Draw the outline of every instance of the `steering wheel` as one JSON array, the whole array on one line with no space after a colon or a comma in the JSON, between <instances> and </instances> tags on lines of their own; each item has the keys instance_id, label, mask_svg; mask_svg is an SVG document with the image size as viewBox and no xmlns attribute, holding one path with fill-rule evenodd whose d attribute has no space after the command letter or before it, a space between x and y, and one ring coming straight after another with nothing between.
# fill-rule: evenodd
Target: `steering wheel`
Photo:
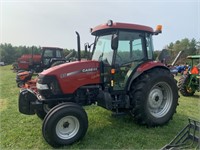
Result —
<instances>
[{"instance_id":1,"label":"steering wheel","mask_svg":"<svg viewBox=\"0 0 200 150\"><path fill-rule=\"evenodd\" d=\"M120 65L123 66L128 66L132 64L132 60L131 62L126 62Z\"/></svg>"}]
</instances>

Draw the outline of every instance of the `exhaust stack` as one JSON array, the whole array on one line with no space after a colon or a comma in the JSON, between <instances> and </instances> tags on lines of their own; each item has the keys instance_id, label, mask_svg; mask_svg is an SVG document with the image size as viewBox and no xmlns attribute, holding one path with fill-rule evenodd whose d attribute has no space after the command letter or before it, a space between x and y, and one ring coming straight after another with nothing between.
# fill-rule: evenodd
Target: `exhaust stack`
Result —
<instances>
[{"instance_id":1,"label":"exhaust stack","mask_svg":"<svg viewBox=\"0 0 200 150\"><path fill-rule=\"evenodd\" d=\"M78 61L82 60L81 59L81 53L80 40L80 36L78 32L76 30L77 38L77 43L78 57Z\"/></svg>"}]
</instances>

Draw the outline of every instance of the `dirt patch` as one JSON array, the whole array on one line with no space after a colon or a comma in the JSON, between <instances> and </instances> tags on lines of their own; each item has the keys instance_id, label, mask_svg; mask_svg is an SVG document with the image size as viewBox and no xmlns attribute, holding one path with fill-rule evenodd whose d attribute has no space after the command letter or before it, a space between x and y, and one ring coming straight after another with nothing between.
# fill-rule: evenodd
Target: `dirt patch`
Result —
<instances>
[{"instance_id":1,"label":"dirt patch","mask_svg":"<svg viewBox=\"0 0 200 150\"><path fill-rule=\"evenodd\" d=\"M7 108L7 101L4 99L0 99L0 112Z\"/></svg>"}]
</instances>

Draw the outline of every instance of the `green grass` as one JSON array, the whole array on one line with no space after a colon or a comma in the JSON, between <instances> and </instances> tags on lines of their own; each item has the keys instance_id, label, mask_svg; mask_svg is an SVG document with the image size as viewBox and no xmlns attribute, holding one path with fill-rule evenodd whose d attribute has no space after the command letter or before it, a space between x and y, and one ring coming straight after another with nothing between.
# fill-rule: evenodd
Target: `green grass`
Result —
<instances>
[{"instance_id":1,"label":"green grass","mask_svg":"<svg viewBox=\"0 0 200 150\"><path fill-rule=\"evenodd\" d=\"M60 149L159 149L171 141L176 134L188 123L188 117L196 118L200 118L200 107L199 91L192 97L184 97L180 95L179 101L179 105L176 113L173 118L168 124L161 127L152 128L148 128L145 126L141 126L135 123L135 122L130 116L116 117L111 117L111 112L97 106L89 106L85 108L88 114L89 122L89 127L84 139L72 145L63 147ZM16 85L15 78L15 74L10 70L11 66L0 67L0 124L0 149L52 149L52 147L47 144L43 138L41 133L42 121L35 115L30 116L19 113L18 108L18 98L19 90Z\"/></svg>"}]
</instances>

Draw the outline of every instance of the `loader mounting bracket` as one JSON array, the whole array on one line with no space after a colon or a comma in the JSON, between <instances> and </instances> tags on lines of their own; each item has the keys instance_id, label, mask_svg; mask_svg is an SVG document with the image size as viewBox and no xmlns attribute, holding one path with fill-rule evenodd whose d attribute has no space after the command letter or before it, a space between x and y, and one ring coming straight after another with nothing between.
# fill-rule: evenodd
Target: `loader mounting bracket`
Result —
<instances>
[{"instance_id":1,"label":"loader mounting bracket","mask_svg":"<svg viewBox=\"0 0 200 150\"><path fill-rule=\"evenodd\" d=\"M189 118L188 121L189 121L188 125L185 126L175 137L170 143L164 146L161 150L166 150L171 149L169 150L176 149L183 149L194 148L199 149L200 143L200 122Z\"/></svg>"}]
</instances>

